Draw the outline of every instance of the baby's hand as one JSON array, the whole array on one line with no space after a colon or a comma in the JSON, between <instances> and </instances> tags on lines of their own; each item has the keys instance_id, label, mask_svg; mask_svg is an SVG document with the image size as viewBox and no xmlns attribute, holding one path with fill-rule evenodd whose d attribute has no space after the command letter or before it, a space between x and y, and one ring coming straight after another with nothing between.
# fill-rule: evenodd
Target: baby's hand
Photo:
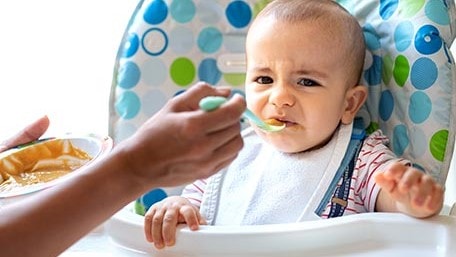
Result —
<instances>
[{"instance_id":1,"label":"baby's hand","mask_svg":"<svg viewBox=\"0 0 456 257\"><path fill-rule=\"evenodd\" d=\"M384 172L377 175L375 179L377 183L382 189L378 198L378 201L384 201L389 198L393 202L391 211L396 210L414 217L421 218L428 217L438 213L442 209L444 192L442 186L429 175L415 168L399 163L393 163ZM379 203L376 205L384 207L389 204Z\"/></svg>"},{"instance_id":2,"label":"baby's hand","mask_svg":"<svg viewBox=\"0 0 456 257\"><path fill-rule=\"evenodd\" d=\"M178 196L171 196L151 206L145 216L144 227L146 238L149 242L153 242L157 249L161 249L167 246L171 246L175 244L175 240L176 228L178 224L186 223L191 230L197 230L200 224L206 224L206 221L201 216L198 209L194 206L185 198Z\"/></svg>"}]
</instances>

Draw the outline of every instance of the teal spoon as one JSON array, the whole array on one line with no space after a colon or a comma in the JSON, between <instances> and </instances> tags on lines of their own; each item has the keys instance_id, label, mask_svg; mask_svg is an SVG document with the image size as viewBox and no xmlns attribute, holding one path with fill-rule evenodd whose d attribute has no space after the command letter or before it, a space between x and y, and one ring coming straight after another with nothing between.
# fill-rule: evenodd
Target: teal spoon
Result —
<instances>
[{"instance_id":1,"label":"teal spoon","mask_svg":"<svg viewBox=\"0 0 456 257\"><path fill-rule=\"evenodd\" d=\"M265 122L258 117L251 111L248 109L246 109L243 114L243 117L248 119L252 122L258 127L265 131L270 132L275 132L280 131L285 128L286 124L278 125L273 125L265 123ZM205 111L211 111L216 109L221 105L227 101L227 98L219 96L209 96L200 100L199 105L200 109L204 110Z\"/></svg>"}]
</instances>

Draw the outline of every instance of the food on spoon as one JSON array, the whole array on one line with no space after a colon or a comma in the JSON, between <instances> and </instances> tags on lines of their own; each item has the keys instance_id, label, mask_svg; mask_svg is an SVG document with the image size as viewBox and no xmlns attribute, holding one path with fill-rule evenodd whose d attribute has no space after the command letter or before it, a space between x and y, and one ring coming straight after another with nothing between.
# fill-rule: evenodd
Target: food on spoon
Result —
<instances>
[{"instance_id":1,"label":"food on spoon","mask_svg":"<svg viewBox=\"0 0 456 257\"><path fill-rule=\"evenodd\" d=\"M276 119L268 119L264 121L266 123L270 125L277 126L283 126L284 124L284 123Z\"/></svg>"},{"instance_id":2,"label":"food on spoon","mask_svg":"<svg viewBox=\"0 0 456 257\"><path fill-rule=\"evenodd\" d=\"M90 161L93 158L87 153L81 149L73 145L69 139L55 139L42 142L23 148L0 159L0 173L1 177L0 192L8 192L28 186L47 182L58 178L75 170Z\"/></svg>"}]
</instances>

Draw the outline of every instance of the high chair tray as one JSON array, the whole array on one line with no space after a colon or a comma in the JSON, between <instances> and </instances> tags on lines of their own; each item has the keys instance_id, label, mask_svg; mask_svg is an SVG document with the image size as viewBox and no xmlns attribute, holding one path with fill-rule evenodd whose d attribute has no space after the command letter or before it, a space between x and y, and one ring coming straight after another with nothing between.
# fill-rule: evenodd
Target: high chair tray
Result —
<instances>
[{"instance_id":1,"label":"high chair tray","mask_svg":"<svg viewBox=\"0 0 456 257\"><path fill-rule=\"evenodd\" d=\"M150 256L170 257L185 256L211 257L254 256L318 256L322 257L363 256L373 257L378 256L451 257L456 256L456 217L443 215L438 216L428 219L415 219L402 214L386 213L370 213L347 216L335 219L311 221L301 223L253 226L203 226L197 231L190 231L185 225L177 231L176 246L159 251L145 240L143 229L143 217L134 213L130 204L120 211L109 220L106 228L108 234L115 243L121 246L132 250L146 253Z\"/></svg>"}]
</instances>

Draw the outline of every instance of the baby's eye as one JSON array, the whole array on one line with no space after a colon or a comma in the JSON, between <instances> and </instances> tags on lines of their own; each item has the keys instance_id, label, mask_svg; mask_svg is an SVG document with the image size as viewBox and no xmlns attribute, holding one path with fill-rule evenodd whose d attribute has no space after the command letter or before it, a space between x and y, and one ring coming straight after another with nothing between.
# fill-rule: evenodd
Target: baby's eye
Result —
<instances>
[{"instance_id":1,"label":"baby's eye","mask_svg":"<svg viewBox=\"0 0 456 257\"><path fill-rule=\"evenodd\" d=\"M310 79L307 79L303 78L298 81L298 84L306 87L310 87L317 86L320 84L315 81Z\"/></svg>"},{"instance_id":2,"label":"baby's eye","mask_svg":"<svg viewBox=\"0 0 456 257\"><path fill-rule=\"evenodd\" d=\"M259 77L254 81L260 84L271 84L273 83L273 79L271 77L265 76L261 76Z\"/></svg>"}]
</instances>

